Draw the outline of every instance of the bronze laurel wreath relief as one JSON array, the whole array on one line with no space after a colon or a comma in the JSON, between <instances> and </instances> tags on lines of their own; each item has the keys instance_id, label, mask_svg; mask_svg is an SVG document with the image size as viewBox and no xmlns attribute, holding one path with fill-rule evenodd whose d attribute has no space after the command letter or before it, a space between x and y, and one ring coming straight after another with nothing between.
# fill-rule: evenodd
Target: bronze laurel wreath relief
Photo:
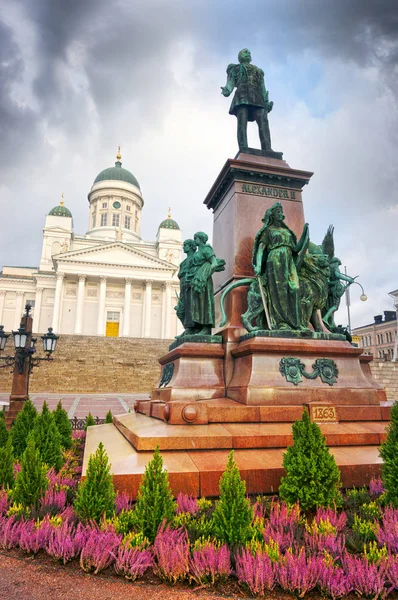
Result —
<instances>
[{"instance_id":1,"label":"bronze laurel wreath relief","mask_svg":"<svg viewBox=\"0 0 398 600\"><path fill-rule=\"evenodd\" d=\"M324 358L316 359L314 364L312 365L313 373L308 373L304 364L300 359L292 357L282 358L279 367L280 373L285 376L287 381L297 385L303 380L303 377L307 379L315 379L319 376L323 383L326 383L331 386L337 382L338 374L338 370L335 362L331 359Z\"/></svg>"}]
</instances>

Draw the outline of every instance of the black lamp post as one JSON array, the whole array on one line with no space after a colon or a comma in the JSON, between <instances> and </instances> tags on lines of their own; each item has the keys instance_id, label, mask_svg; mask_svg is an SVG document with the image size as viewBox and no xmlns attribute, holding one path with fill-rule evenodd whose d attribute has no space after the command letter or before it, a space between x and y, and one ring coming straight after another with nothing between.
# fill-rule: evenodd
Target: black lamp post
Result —
<instances>
[{"instance_id":1,"label":"black lamp post","mask_svg":"<svg viewBox=\"0 0 398 600\"><path fill-rule=\"evenodd\" d=\"M12 331L14 346L15 351L13 355L4 356L0 356L0 360L5 364L0 364L0 368L12 367L12 373L14 374L10 399L10 404L9 413L20 411L20 403L27 399L28 395L29 382L29 378L33 368L39 366L41 361L46 361L53 360L52 354L55 350L57 341L60 337L53 333L52 328L49 328L47 333L41 337L43 344L43 350L46 356L42 357L35 357L37 338L32 338L32 319L30 315L31 306L26 303L25 312L22 318L20 327L16 331ZM5 334L3 325L0 325L0 352L4 351L7 341L11 334ZM16 403L15 410L11 410L13 402Z\"/></svg>"}]
</instances>

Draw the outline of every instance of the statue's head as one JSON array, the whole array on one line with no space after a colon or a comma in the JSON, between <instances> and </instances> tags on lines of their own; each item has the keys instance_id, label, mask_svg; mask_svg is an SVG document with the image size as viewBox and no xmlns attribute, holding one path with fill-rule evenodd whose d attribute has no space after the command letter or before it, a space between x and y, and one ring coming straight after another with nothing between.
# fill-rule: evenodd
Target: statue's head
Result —
<instances>
[{"instance_id":1,"label":"statue's head","mask_svg":"<svg viewBox=\"0 0 398 600\"><path fill-rule=\"evenodd\" d=\"M197 248L196 242L192 239L188 239L184 241L183 245L183 249L186 254L196 251L196 246Z\"/></svg>"},{"instance_id":2,"label":"statue's head","mask_svg":"<svg viewBox=\"0 0 398 600\"><path fill-rule=\"evenodd\" d=\"M194 238L196 245L202 244L206 244L208 240L208 236L206 233L202 232L197 232L196 234L195 232Z\"/></svg>"},{"instance_id":3,"label":"statue's head","mask_svg":"<svg viewBox=\"0 0 398 600\"><path fill-rule=\"evenodd\" d=\"M279 201L266 211L266 212L262 221L267 225L275 223L282 223L285 218L283 211L282 205Z\"/></svg>"},{"instance_id":4,"label":"statue's head","mask_svg":"<svg viewBox=\"0 0 398 600\"><path fill-rule=\"evenodd\" d=\"M252 59L251 56L251 51L246 48L244 48L238 53L238 57L239 63L250 63Z\"/></svg>"}]
</instances>

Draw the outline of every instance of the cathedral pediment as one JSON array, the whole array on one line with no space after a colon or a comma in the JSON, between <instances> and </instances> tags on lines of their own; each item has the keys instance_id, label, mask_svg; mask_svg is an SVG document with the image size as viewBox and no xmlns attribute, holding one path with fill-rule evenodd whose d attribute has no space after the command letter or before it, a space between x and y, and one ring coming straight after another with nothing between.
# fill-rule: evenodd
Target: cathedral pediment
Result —
<instances>
[{"instance_id":1,"label":"cathedral pediment","mask_svg":"<svg viewBox=\"0 0 398 600\"><path fill-rule=\"evenodd\" d=\"M87 264L124 266L147 269L157 269L175 271L176 266L167 261L147 253L131 245L120 242L113 242L99 245L83 249L66 252L53 256L53 260L59 269L62 264L72 263Z\"/></svg>"}]
</instances>

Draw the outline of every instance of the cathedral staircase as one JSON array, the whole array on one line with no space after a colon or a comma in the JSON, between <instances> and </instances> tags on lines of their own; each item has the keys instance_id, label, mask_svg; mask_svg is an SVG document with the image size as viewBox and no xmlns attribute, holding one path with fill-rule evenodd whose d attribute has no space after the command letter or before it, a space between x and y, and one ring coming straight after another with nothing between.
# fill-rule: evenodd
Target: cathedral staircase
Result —
<instances>
[{"instance_id":1,"label":"cathedral staircase","mask_svg":"<svg viewBox=\"0 0 398 600\"><path fill-rule=\"evenodd\" d=\"M33 370L30 380L30 392L37 393L138 393L149 392L159 379L160 369L158 357L167 351L170 340L159 339L125 338L90 336L60 335L53 361L41 363L39 367ZM9 393L11 389L12 375L9 369L0 369L0 392Z\"/></svg>"}]
</instances>

